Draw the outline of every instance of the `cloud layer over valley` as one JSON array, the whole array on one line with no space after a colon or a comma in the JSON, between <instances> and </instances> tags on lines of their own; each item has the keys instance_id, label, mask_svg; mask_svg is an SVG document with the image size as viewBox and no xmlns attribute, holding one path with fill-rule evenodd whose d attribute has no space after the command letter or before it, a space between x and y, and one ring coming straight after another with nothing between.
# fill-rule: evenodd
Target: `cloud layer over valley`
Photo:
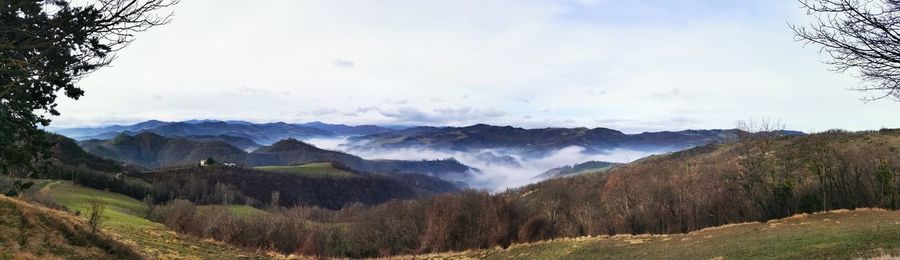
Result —
<instances>
[{"instance_id":1,"label":"cloud layer over valley","mask_svg":"<svg viewBox=\"0 0 900 260\"><path fill-rule=\"evenodd\" d=\"M641 151L622 149L616 149L594 154L586 153L584 147L572 146L550 152L544 156L536 157L524 156L514 151L499 149L483 149L476 151L461 152L411 148L389 149L350 149L345 145L347 140L340 138L315 138L304 141L324 149L344 151L368 159L428 160L454 158L464 164L479 169L481 173L475 174L473 179L463 180L473 188L495 191L522 186L539 181L538 175L553 168L581 163L589 161L600 161L626 163L655 154L660 154L669 151ZM497 157L509 156L515 159L516 164L511 164L504 161L490 160L481 155L485 153L491 153Z\"/></svg>"}]
</instances>

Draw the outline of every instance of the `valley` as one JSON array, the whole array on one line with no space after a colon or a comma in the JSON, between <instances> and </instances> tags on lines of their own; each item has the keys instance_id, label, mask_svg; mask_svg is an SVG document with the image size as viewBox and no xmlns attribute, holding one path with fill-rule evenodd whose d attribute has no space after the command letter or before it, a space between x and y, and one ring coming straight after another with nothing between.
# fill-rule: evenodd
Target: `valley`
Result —
<instances>
[{"instance_id":1,"label":"valley","mask_svg":"<svg viewBox=\"0 0 900 260\"><path fill-rule=\"evenodd\" d=\"M900 259L900 86L900 0L466 1L397 1L0 0L0 260L75 259L626 259Z\"/></svg>"},{"instance_id":2,"label":"valley","mask_svg":"<svg viewBox=\"0 0 900 260\"><path fill-rule=\"evenodd\" d=\"M114 157L101 158L103 149L133 149L132 158L158 158L147 155L185 144L204 147L205 143L144 133L133 137L122 135L117 140L81 142L88 152L82 151L76 142L61 136L55 150L53 171L40 175L59 179L74 178L78 184L119 191L131 196L88 189L59 181L43 181L31 189L26 196L46 205L60 205L72 211L83 211L84 200L97 195L109 208L108 231L128 238L149 235L135 233L136 226L175 230L190 242L192 236L223 241L241 251L263 247L268 253L360 257L417 254L427 257L500 258L519 256L546 258L624 258L667 253L663 248L685 248L684 257L766 257L751 252L772 252L773 256L790 256L792 252L809 253L800 249L835 244L835 251L816 251L826 255L837 255L839 250L856 256L894 253L890 228L878 244L845 231L807 230L801 225L823 226L820 211L869 207L895 208L899 201L893 185L899 178L884 179L886 169L900 161L891 151L900 146L899 131L885 129L865 132L829 132L799 135L774 132L748 134L675 152L651 156L628 163L593 161L549 169L534 183L498 192L468 190L461 184L422 174L395 171L363 172L339 162L351 161L405 165L423 161L371 160L289 139L247 153L220 141L221 145L242 156L261 156L274 164L250 167L225 165L226 159L205 165L188 165L147 170L117 164ZM845 220L869 231L900 220L891 210L857 210ZM741 231L759 224L731 225L756 221L775 227L782 224L777 219L801 214L787 219L784 233ZM796 244L777 242L785 251L771 251L763 241L783 239L794 240L789 236L824 238ZM169 247L160 252L143 249L142 254L203 255L189 249ZM736 245L716 247L702 239L721 235ZM203 153L217 149L192 148L193 158L229 158ZM767 169L792 169L770 179L754 179L752 174L772 174ZM139 216L148 207L142 198L158 205L151 215ZM512 168L502 155L482 155ZM779 187L791 186L785 197L772 197ZM833 180L824 184L815 180L822 170ZM429 253L484 248L460 254ZM265 233L264 225L289 233ZM473 227L495 226L489 234ZM205 227L196 223L219 223L219 228ZM735 230L724 233L699 236L716 230ZM791 220L808 218L810 222L802 225ZM162 140L161 145L139 140ZM732 196L737 191L748 199ZM752 248L741 247L738 243L748 243ZM747 164L756 159L765 163ZM836 161L828 158L854 158Z\"/></svg>"}]
</instances>

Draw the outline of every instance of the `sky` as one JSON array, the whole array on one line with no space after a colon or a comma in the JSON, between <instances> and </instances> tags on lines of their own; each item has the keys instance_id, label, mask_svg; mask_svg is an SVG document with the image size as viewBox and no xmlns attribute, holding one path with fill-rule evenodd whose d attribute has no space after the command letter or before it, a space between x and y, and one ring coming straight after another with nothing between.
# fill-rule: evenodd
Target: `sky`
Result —
<instances>
[{"instance_id":1,"label":"sky","mask_svg":"<svg viewBox=\"0 0 900 260\"><path fill-rule=\"evenodd\" d=\"M787 25L808 23L809 19L796 2L781 0L719 0L441 1L284 1L190 0L173 7L174 22L137 35L135 43L120 51L111 67L101 69L78 83L87 93L79 100L60 99L62 116L55 118L54 127L95 126L157 119L169 121L193 119L246 120L256 122L323 122L358 124L462 126L480 123L526 127L607 127L631 133L667 130L733 128L738 120L767 118L780 120L791 129L810 132L839 128L853 130L900 127L900 102L889 100L864 102L860 99L873 95L848 90L863 83L851 75L830 72L817 48L796 42Z\"/></svg>"}]
</instances>

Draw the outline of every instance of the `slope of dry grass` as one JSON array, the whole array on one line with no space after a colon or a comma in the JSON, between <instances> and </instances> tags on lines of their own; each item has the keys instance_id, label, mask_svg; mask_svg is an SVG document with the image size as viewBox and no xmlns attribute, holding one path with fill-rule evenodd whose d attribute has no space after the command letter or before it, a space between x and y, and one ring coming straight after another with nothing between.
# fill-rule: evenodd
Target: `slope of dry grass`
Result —
<instances>
[{"instance_id":1,"label":"slope of dry grass","mask_svg":"<svg viewBox=\"0 0 900 260\"><path fill-rule=\"evenodd\" d=\"M852 211L842 210L813 214L803 214L764 223L759 222L736 224L704 229L686 234L666 235L627 235L571 238L526 244L514 245L507 249L492 249L409 257L405 258L448 259L847 259L896 256L900 254L900 211L889 211L873 209L861 209Z\"/></svg>"},{"instance_id":2,"label":"slope of dry grass","mask_svg":"<svg viewBox=\"0 0 900 260\"><path fill-rule=\"evenodd\" d=\"M142 202L120 194L87 188L60 181L53 181L39 186L35 196L41 196L71 211L78 211L85 212L87 204L91 198L97 199L108 205L105 214L107 221L101 226L109 236L130 246L152 259L232 259L267 258L267 256L245 251L220 242L179 234L170 230L163 225L143 218Z\"/></svg>"},{"instance_id":3,"label":"slope of dry grass","mask_svg":"<svg viewBox=\"0 0 900 260\"><path fill-rule=\"evenodd\" d=\"M127 259L144 258L137 250L117 241L106 235L102 234L92 237L89 229L82 220L67 213L29 204L18 200L0 195L0 259Z\"/></svg>"}]
</instances>

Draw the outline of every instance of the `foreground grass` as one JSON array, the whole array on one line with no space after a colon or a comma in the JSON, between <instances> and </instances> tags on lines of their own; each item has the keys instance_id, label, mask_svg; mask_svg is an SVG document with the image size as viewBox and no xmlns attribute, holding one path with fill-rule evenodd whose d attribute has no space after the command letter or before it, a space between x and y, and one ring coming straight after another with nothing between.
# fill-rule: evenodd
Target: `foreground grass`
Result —
<instances>
[{"instance_id":1,"label":"foreground grass","mask_svg":"<svg viewBox=\"0 0 900 260\"><path fill-rule=\"evenodd\" d=\"M54 181L41 186L34 196L45 197L73 212L87 213L87 205L92 198L100 200L107 205L105 213L107 220L102 227L105 232L120 241L139 249L142 253L153 259L225 259L248 258L263 258L263 256L243 251L223 243L178 234L170 230L161 224L149 221L143 217L143 204L139 201L121 194L90 189L60 181ZM256 213L241 206L231 206L230 210L252 214Z\"/></svg>"},{"instance_id":2,"label":"foreground grass","mask_svg":"<svg viewBox=\"0 0 900 260\"><path fill-rule=\"evenodd\" d=\"M687 234L669 235L650 235L586 237L516 245L506 249L493 249L410 257L415 258L458 259L660 259L846 259L875 257L889 255L900 256L900 211L868 210L836 211L807 215L801 215L765 223L748 223L705 229Z\"/></svg>"},{"instance_id":3,"label":"foreground grass","mask_svg":"<svg viewBox=\"0 0 900 260\"><path fill-rule=\"evenodd\" d=\"M98 234L92 235L84 221L68 213L29 204L19 200L0 195L0 259L138 259L142 258L137 249L114 239L104 234Z\"/></svg>"},{"instance_id":4,"label":"foreground grass","mask_svg":"<svg viewBox=\"0 0 900 260\"><path fill-rule=\"evenodd\" d=\"M289 173L305 177L322 178L345 178L357 176L357 175L350 172L335 168L332 164L327 162L325 163L312 163L294 166L265 166L255 167L255 169L264 171L285 173Z\"/></svg>"}]
</instances>

